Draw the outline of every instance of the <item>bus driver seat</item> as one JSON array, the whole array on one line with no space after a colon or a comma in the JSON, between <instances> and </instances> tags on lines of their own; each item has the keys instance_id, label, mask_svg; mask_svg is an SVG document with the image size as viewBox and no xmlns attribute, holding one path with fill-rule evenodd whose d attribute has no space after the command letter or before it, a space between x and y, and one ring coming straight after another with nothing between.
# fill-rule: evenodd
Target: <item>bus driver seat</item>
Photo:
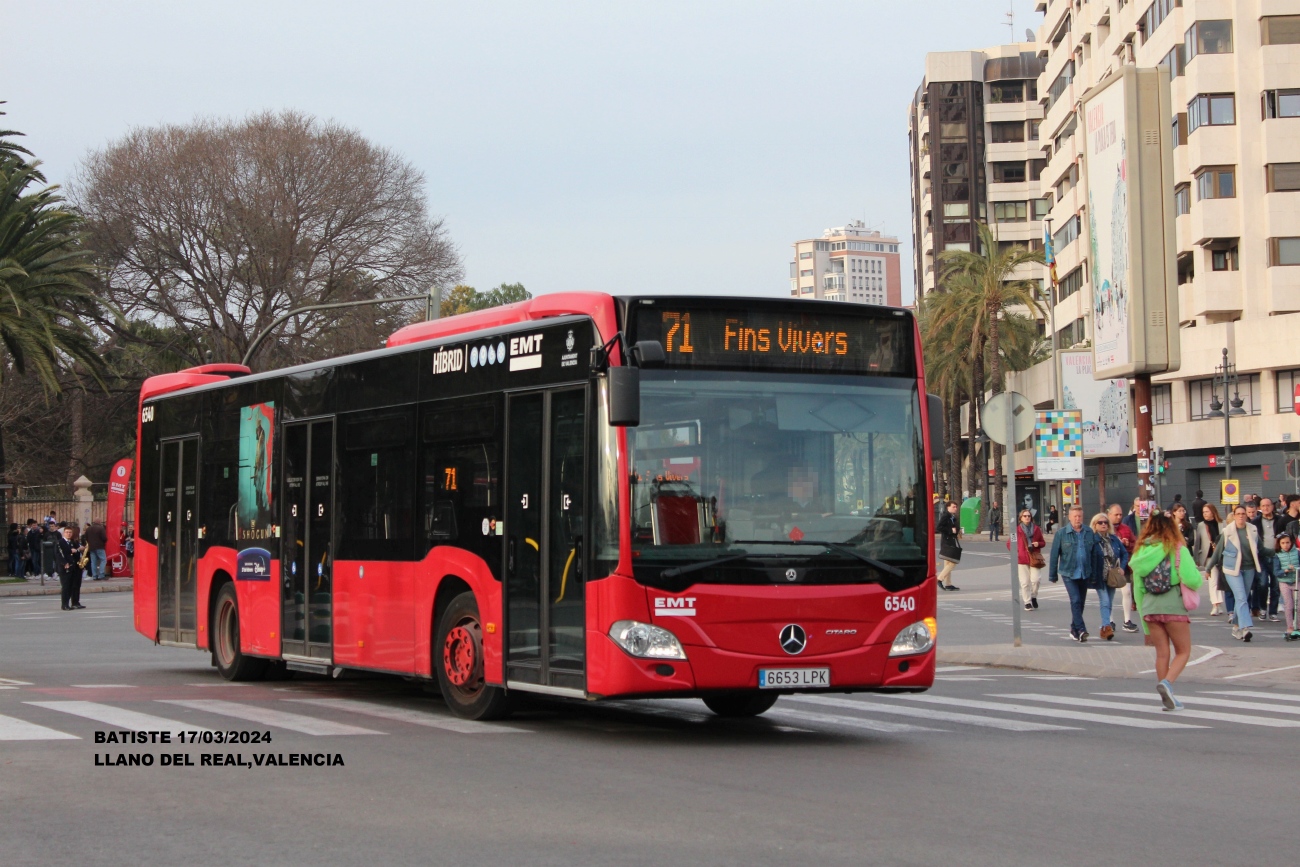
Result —
<instances>
[{"instance_id":1,"label":"bus driver seat","mask_svg":"<svg viewBox=\"0 0 1300 867\"><path fill-rule=\"evenodd\" d=\"M653 544L681 545L686 544L700 544L705 535L705 521L703 503L686 482L658 482L651 491Z\"/></svg>"}]
</instances>

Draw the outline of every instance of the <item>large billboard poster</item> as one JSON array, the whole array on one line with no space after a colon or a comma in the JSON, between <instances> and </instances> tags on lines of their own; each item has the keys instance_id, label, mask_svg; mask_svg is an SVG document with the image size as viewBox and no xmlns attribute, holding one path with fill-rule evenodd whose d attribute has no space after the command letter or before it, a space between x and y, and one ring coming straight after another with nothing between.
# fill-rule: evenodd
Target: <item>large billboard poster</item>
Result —
<instances>
[{"instance_id":1,"label":"large billboard poster","mask_svg":"<svg viewBox=\"0 0 1300 867\"><path fill-rule=\"evenodd\" d=\"M1090 101L1086 110L1086 134L1089 233L1090 243L1094 349L1099 370L1121 367L1130 363L1128 280L1129 220L1126 111L1126 79L1120 78Z\"/></svg>"},{"instance_id":2,"label":"large billboard poster","mask_svg":"<svg viewBox=\"0 0 1300 867\"><path fill-rule=\"evenodd\" d=\"M1065 409L1076 409L1081 412L1083 427L1083 448L1085 457L1127 456L1132 454L1129 390L1129 381L1123 378L1098 380L1093 377L1093 360L1090 352L1060 352L1061 376Z\"/></svg>"},{"instance_id":3,"label":"large billboard poster","mask_svg":"<svg viewBox=\"0 0 1300 867\"><path fill-rule=\"evenodd\" d=\"M1083 424L1079 410L1048 410L1037 412L1035 431L1035 479L1040 480L1077 480L1083 477L1084 468L1082 436Z\"/></svg>"},{"instance_id":4,"label":"large billboard poster","mask_svg":"<svg viewBox=\"0 0 1300 867\"><path fill-rule=\"evenodd\" d=\"M243 407L240 411L238 488L237 507L237 539L263 540L271 538L273 520L272 505L274 402L266 402Z\"/></svg>"},{"instance_id":5,"label":"large billboard poster","mask_svg":"<svg viewBox=\"0 0 1300 867\"><path fill-rule=\"evenodd\" d=\"M1084 174L1087 185L1087 274L1091 299L1093 375L1102 380L1177 370L1179 365L1178 294L1176 278L1173 191L1173 159L1169 119L1171 110L1167 70L1124 66L1088 91L1081 102L1084 121Z\"/></svg>"}]
</instances>

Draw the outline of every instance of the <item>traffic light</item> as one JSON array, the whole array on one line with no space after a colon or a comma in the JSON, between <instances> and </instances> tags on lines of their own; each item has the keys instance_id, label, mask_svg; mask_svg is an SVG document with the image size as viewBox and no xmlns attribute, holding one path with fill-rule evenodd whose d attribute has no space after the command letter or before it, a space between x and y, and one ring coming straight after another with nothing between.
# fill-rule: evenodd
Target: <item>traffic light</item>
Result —
<instances>
[{"instance_id":1,"label":"traffic light","mask_svg":"<svg viewBox=\"0 0 1300 867\"><path fill-rule=\"evenodd\" d=\"M1152 452L1154 468L1154 472L1162 475L1165 471L1165 456L1163 447L1155 446Z\"/></svg>"}]
</instances>

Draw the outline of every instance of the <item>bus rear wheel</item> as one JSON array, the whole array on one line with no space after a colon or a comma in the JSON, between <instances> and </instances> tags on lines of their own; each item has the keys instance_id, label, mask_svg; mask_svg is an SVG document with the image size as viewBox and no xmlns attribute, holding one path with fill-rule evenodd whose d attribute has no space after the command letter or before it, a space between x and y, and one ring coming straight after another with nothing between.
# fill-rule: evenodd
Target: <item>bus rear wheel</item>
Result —
<instances>
[{"instance_id":1,"label":"bus rear wheel","mask_svg":"<svg viewBox=\"0 0 1300 867\"><path fill-rule=\"evenodd\" d=\"M759 693L755 694L738 694L711 696L702 699L707 707L715 714L722 717L733 718L751 717L761 715L772 707L776 702L778 695L770 693Z\"/></svg>"},{"instance_id":2,"label":"bus rear wheel","mask_svg":"<svg viewBox=\"0 0 1300 867\"><path fill-rule=\"evenodd\" d=\"M268 661L243 654L240 648L240 629L237 596L233 583L228 582L223 584L218 594L209 635L214 663L222 677L231 681L260 680L266 672Z\"/></svg>"},{"instance_id":3,"label":"bus rear wheel","mask_svg":"<svg viewBox=\"0 0 1300 867\"><path fill-rule=\"evenodd\" d=\"M485 684L482 632L477 604L472 592L464 592L453 598L440 617L436 634L433 665L442 695L449 710L458 717L474 720L502 719L511 712L511 703L504 689Z\"/></svg>"}]
</instances>

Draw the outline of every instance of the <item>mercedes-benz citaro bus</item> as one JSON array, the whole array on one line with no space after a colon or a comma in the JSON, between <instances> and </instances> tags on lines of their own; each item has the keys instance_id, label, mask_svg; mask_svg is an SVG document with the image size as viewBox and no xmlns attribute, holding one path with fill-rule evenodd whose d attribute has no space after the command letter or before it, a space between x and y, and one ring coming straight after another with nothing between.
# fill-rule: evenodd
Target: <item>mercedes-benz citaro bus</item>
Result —
<instances>
[{"instance_id":1,"label":"mercedes-benz citaro bus","mask_svg":"<svg viewBox=\"0 0 1300 867\"><path fill-rule=\"evenodd\" d=\"M252 680L283 668L329 674L352 668L436 681L451 712L473 720L501 717L521 692L576 698L698 697L721 716L759 715L787 692L922 691L933 683L936 604L929 469L941 428L937 399L926 397L917 324L904 309L816 301L563 293L406 327L375 351L258 374L238 365L212 364L147 379L142 388L138 431L134 616L136 630L156 643L204 650L225 679Z\"/></svg>"}]
</instances>

